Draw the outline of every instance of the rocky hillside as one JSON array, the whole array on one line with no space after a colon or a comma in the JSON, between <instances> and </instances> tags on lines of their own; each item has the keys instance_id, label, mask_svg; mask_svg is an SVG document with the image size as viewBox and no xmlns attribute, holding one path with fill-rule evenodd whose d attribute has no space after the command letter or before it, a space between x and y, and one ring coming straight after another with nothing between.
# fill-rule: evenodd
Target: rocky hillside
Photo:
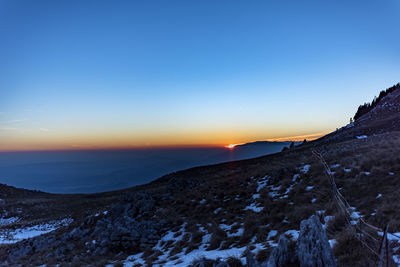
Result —
<instances>
[{"instance_id":1,"label":"rocky hillside","mask_svg":"<svg viewBox=\"0 0 400 267\"><path fill-rule=\"evenodd\" d=\"M378 264L383 230L389 224L390 256L388 265L400 264L400 213L400 136L400 88L384 96L375 107L352 123L316 141L309 142L279 153L253 159L199 167L168 174L149 184L119 191L88 195L55 195L15 189L4 186L0 187L2 210L0 224L0 260L4 266L23 265L45 265L140 266L272 266L373 266ZM345 209L338 201L338 191L349 206ZM314 152L320 152L327 164L327 169ZM310 244L320 244L314 248ZM330 178L334 178L334 187Z\"/></svg>"}]
</instances>

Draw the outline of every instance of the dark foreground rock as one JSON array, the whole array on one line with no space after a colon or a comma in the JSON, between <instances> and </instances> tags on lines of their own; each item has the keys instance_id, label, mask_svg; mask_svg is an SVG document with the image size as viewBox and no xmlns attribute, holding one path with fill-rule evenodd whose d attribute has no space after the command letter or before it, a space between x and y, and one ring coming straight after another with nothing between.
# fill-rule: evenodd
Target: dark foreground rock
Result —
<instances>
[{"instance_id":1,"label":"dark foreground rock","mask_svg":"<svg viewBox=\"0 0 400 267\"><path fill-rule=\"evenodd\" d=\"M313 215L307 220L301 221L300 234L297 243L297 256L300 266L336 266L336 262L325 232L317 216Z\"/></svg>"}]
</instances>

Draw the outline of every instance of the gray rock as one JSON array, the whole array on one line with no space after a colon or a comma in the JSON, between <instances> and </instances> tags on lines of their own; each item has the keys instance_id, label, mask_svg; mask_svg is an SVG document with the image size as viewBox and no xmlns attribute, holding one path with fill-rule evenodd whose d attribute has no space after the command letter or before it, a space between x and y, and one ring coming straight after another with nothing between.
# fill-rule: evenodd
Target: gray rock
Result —
<instances>
[{"instance_id":1,"label":"gray rock","mask_svg":"<svg viewBox=\"0 0 400 267\"><path fill-rule=\"evenodd\" d=\"M260 266L256 260L254 259L254 255L249 249L248 247L245 252L246 258L246 266L249 267L260 267Z\"/></svg>"},{"instance_id":2,"label":"gray rock","mask_svg":"<svg viewBox=\"0 0 400 267\"><path fill-rule=\"evenodd\" d=\"M335 259L324 230L317 216L313 215L308 219L301 222L299 238L298 238L296 246L293 246L286 237L282 236L280 237L278 246L273 249L267 262L263 266L273 267L288 266L315 267L335 267L337 263Z\"/></svg>"},{"instance_id":3,"label":"gray rock","mask_svg":"<svg viewBox=\"0 0 400 267\"><path fill-rule=\"evenodd\" d=\"M299 237L297 243L297 255L300 266L316 266L320 267L325 266L325 267L336 266L336 261L326 235L325 231L322 226L317 216L313 215L307 220L301 221L300 232Z\"/></svg>"},{"instance_id":4,"label":"gray rock","mask_svg":"<svg viewBox=\"0 0 400 267\"><path fill-rule=\"evenodd\" d=\"M289 247L289 241L286 237L282 235L279 239L278 246L274 248L269 257L266 266L270 267L281 266L296 266L297 259L296 258L296 254L294 248Z\"/></svg>"}]
</instances>

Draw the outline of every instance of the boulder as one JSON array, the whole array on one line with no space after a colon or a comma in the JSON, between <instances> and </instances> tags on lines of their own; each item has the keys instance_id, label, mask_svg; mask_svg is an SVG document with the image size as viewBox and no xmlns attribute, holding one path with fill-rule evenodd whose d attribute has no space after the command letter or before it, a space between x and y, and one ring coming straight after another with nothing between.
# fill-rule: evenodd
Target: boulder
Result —
<instances>
[{"instance_id":1,"label":"boulder","mask_svg":"<svg viewBox=\"0 0 400 267\"><path fill-rule=\"evenodd\" d=\"M289 246L289 242L290 242L286 237L282 235L279 239L278 246L274 248L269 257L266 266L270 267L281 266L296 266L297 261L296 254L294 248Z\"/></svg>"},{"instance_id":2,"label":"boulder","mask_svg":"<svg viewBox=\"0 0 400 267\"><path fill-rule=\"evenodd\" d=\"M331 267L336 266L336 261L329 243L325 232L319 219L317 216L313 215L308 220L304 220L301 222L300 231L299 237L297 243L297 255L300 266Z\"/></svg>"},{"instance_id":3,"label":"boulder","mask_svg":"<svg viewBox=\"0 0 400 267\"><path fill-rule=\"evenodd\" d=\"M296 245L292 245L286 237L281 236L279 240L278 246L274 248L269 257L267 262L261 266L275 267L288 266L315 267L336 267L336 261L322 225L317 216L313 215L309 219L301 221L299 236Z\"/></svg>"}]
</instances>

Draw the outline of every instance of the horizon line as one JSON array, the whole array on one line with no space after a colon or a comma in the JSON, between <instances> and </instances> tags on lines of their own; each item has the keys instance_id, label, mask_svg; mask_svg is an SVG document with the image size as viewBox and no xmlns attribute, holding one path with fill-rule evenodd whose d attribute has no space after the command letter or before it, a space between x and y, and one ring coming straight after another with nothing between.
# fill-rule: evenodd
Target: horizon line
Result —
<instances>
[{"instance_id":1,"label":"horizon line","mask_svg":"<svg viewBox=\"0 0 400 267\"><path fill-rule=\"evenodd\" d=\"M229 143L224 144L180 144L158 145L150 146L152 145L132 146L128 146L100 147L80 145L73 145L70 147L50 148L36 149L11 149L1 150L0 148L0 153L35 152L55 152L90 151L122 151L137 150L178 149L184 149L207 148L224 148L228 149ZM241 142L235 143L236 145L241 144L245 144L250 143L267 141L268 142L287 142L289 141L296 142L305 140L312 141L324 136L333 131L331 130L322 132L311 134L285 137L275 138L263 140L249 140L245 142Z\"/></svg>"}]
</instances>

